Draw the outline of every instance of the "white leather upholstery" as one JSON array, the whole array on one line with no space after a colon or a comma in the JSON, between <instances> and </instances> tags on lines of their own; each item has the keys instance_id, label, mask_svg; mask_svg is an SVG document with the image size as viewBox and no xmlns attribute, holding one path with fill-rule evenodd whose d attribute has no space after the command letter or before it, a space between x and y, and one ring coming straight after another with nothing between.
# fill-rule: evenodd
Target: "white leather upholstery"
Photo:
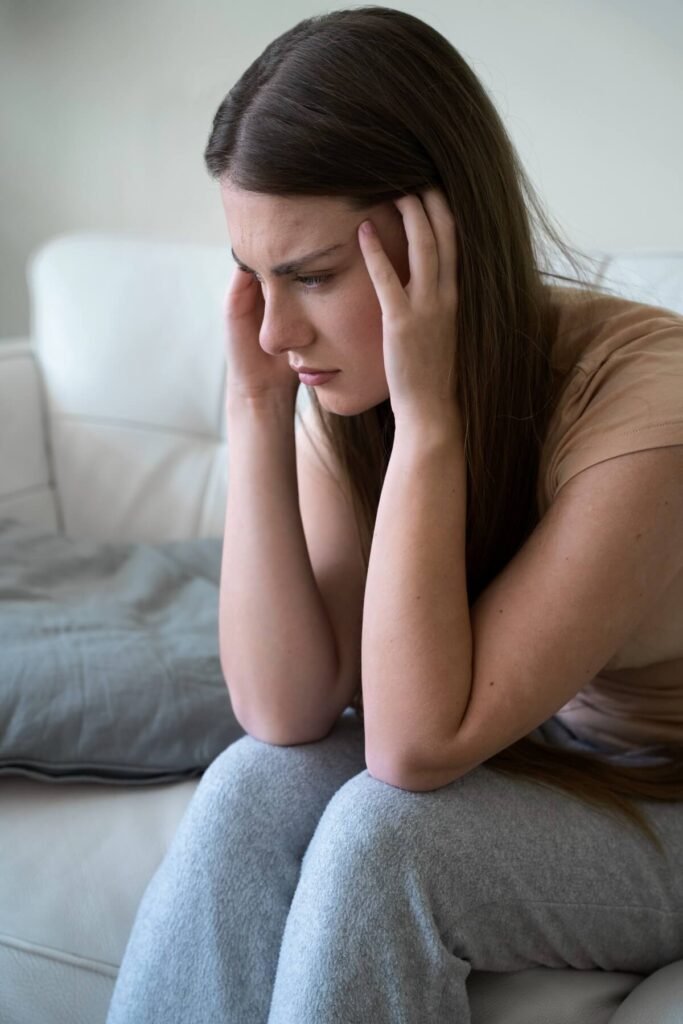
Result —
<instances>
[{"instance_id":1,"label":"white leather upholstery","mask_svg":"<svg viewBox=\"0 0 683 1024\"><path fill-rule=\"evenodd\" d=\"M28 274L33 319L30 338L0 341L0 516L11 515L72 537L150 542L222 534L228 481L224 402L225 377L221 306L232 268L226 248L152 242L106 235L71 235L54 239L33 255ZM104 1021L113 985L139 900L167 847L198 781L129 787L2 778L0 792L0 1023L8 1024L97 1024ZM683 1023L683 960L643 980L639 975L540 968L508 975L474 972L469 982L474 1024L677 1024ZM671 253L599 254L612 284L626 296L654 302L683 313L683 250Z\"/></svg>"},{"instance_id":2,"label":"white leather upholstery","mask_svg":"<svg viewBox=\"0 0 683 1024\"><path fill-rule=\"evenodd\" d=\"M43 383L30 338L0 341L0 516L12 516L56 531L60 529L56 497L50 474L46 426L44 420Z\"/></svg>"},{"instance_id":3,"label":"white leather upholstery","mask_svg":"<svg viewBox=\"0 0 683 1024\"><path fill-rule=\"evenodd\" d=\"M43 376L50 384L45 392L55 478L66 535L111 540L161 540L222 535L227 479L224 404L225 369L221 324L221 301L230 276L227 248L167 244L118 238L72 236L53 240L34 256L29 267L36 348Z\"/></svg>"},{"instance_id":4,"label":"white leather upholstery","mask_svg":"<svg viewBox=\"0 0 683 1024\"><path fill-rule=\"evenodd\" d=\"M639 1022L657 1024L680 1024L683 1019L683 960L661 968L652 974L637 986L620 1006L610 1020L609 1024L639 1024Z\"/></svg>"}]
</instances>

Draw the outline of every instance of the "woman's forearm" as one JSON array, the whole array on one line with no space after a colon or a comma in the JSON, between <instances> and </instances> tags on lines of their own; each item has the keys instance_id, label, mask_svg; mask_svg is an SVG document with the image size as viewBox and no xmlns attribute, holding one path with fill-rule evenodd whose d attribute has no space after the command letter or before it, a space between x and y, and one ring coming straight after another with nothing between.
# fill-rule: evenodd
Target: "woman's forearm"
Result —
<instances>
[{"instance_id":1,"label":"woman's forearm","mask_svg":"<svg viewBox=\"0 0 683 1024\"><path fill-rule=\"evenodd\" d=\"M362 641L362 681L367 763L370 773L397 786L431 756L455 734L467 707L472 679L472 637L466 582L466 468L461 415L457 410L452 419L440 417L430 421L397 423L393 448L380 497L369 561L364 603Z\"/></svg>"},{"instance_id":2,"label":"woman's forearm","mask_svg":"<svg viewBox=\"0 0 683 1024\"><path fill-rule=\"evenodd\" d=\"M318 740L332 727L337 703L338 662L333 631L311 567L299 506L295 448L294 405L233 400L228 406L229 488L224 533L219 610L221 662L236 716L246 731L267 742L284 745Z\"/></svg>"}]
</instances>

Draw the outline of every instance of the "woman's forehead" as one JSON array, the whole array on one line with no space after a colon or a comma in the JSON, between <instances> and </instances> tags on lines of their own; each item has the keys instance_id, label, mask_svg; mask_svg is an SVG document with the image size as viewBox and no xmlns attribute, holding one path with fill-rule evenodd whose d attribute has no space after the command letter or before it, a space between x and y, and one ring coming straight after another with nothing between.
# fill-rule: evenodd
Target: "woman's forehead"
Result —
<instances>
[{"instance_id":1,"label":"woman's forehead","mask_svg":"<svg viewBox=\"0 0 683 1024\"><path fill-rule=\"evenodd\" d=\"M357 227L367 214L352 210L340 197L276 196L233 188L221 189L228 228L235 254L239 261L251 266L250 259L274 264L296 259L318 250L336 247L336 255L342 255L349 246L357 243Z\"/></svg>"},{"instance_id":2,"label":"woman's forehead","mask_svg":"<svg viewBox=\"0 0 683 1024\"><path fill-rule=\"evenodd\" d=\"M353 218L354 212L348 200L337 196L286 196L248 191L232 186L221 186L221 195L224 206L232 212L240 212L246 215L273 216L279 219L306 219L319 217L330 218Z\"/></svg>"}]
</instances>

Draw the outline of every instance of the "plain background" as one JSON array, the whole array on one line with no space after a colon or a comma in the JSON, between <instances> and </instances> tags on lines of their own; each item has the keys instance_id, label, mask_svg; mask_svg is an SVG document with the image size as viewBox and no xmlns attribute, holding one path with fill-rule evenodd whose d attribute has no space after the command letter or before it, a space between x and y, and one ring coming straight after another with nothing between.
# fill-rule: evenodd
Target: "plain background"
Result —
<instances>
[{"instance_id":1,"label":"plain background","mask_svg":"<svg viewBox=\"0 0 683 1024\"><path fill-rule=\"evenodd\" d=\"M271 40L303 18L353 4L318 5L298 0L47 0L0 0L0 338L28 336L31 327L25 269L28 256L50 237L71 232L94 231L160 239L229 246L217 184L208 176L202 157L216 109L231 86ZM431 24L454 44L487 88L548 211L569 242L587 250L683 249L683 136L680 113L683 96L683 2L677 0L434 0L429 3L387 4L410 12Z\"/></svg>"}]
</instances>

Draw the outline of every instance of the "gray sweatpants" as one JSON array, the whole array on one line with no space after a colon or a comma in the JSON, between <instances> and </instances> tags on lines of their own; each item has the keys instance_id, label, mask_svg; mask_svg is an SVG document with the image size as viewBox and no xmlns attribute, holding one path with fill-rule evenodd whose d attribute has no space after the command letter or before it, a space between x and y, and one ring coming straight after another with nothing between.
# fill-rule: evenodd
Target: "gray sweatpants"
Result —
<instances>
[{"instance_id":1,"label":"gray sweatpants","mask_svg":"<svg viewBox=\"0 0 683 1024\"><path fill-rule=\"evenodd\" d=\"M219 755L203 775L162 862L145 891L130 935L106 1024L438 1024L471 1024L466 984L471 969L507 972L538 966L649 973L683 956L683 804L639 802L666 849L666 859L630 824L531 780L507 777L483 765L439 790L415 793L375 780L365 768L363 726L349 709L322 742L281 748L244 736Z\"/></svg>"}]
</instances>

